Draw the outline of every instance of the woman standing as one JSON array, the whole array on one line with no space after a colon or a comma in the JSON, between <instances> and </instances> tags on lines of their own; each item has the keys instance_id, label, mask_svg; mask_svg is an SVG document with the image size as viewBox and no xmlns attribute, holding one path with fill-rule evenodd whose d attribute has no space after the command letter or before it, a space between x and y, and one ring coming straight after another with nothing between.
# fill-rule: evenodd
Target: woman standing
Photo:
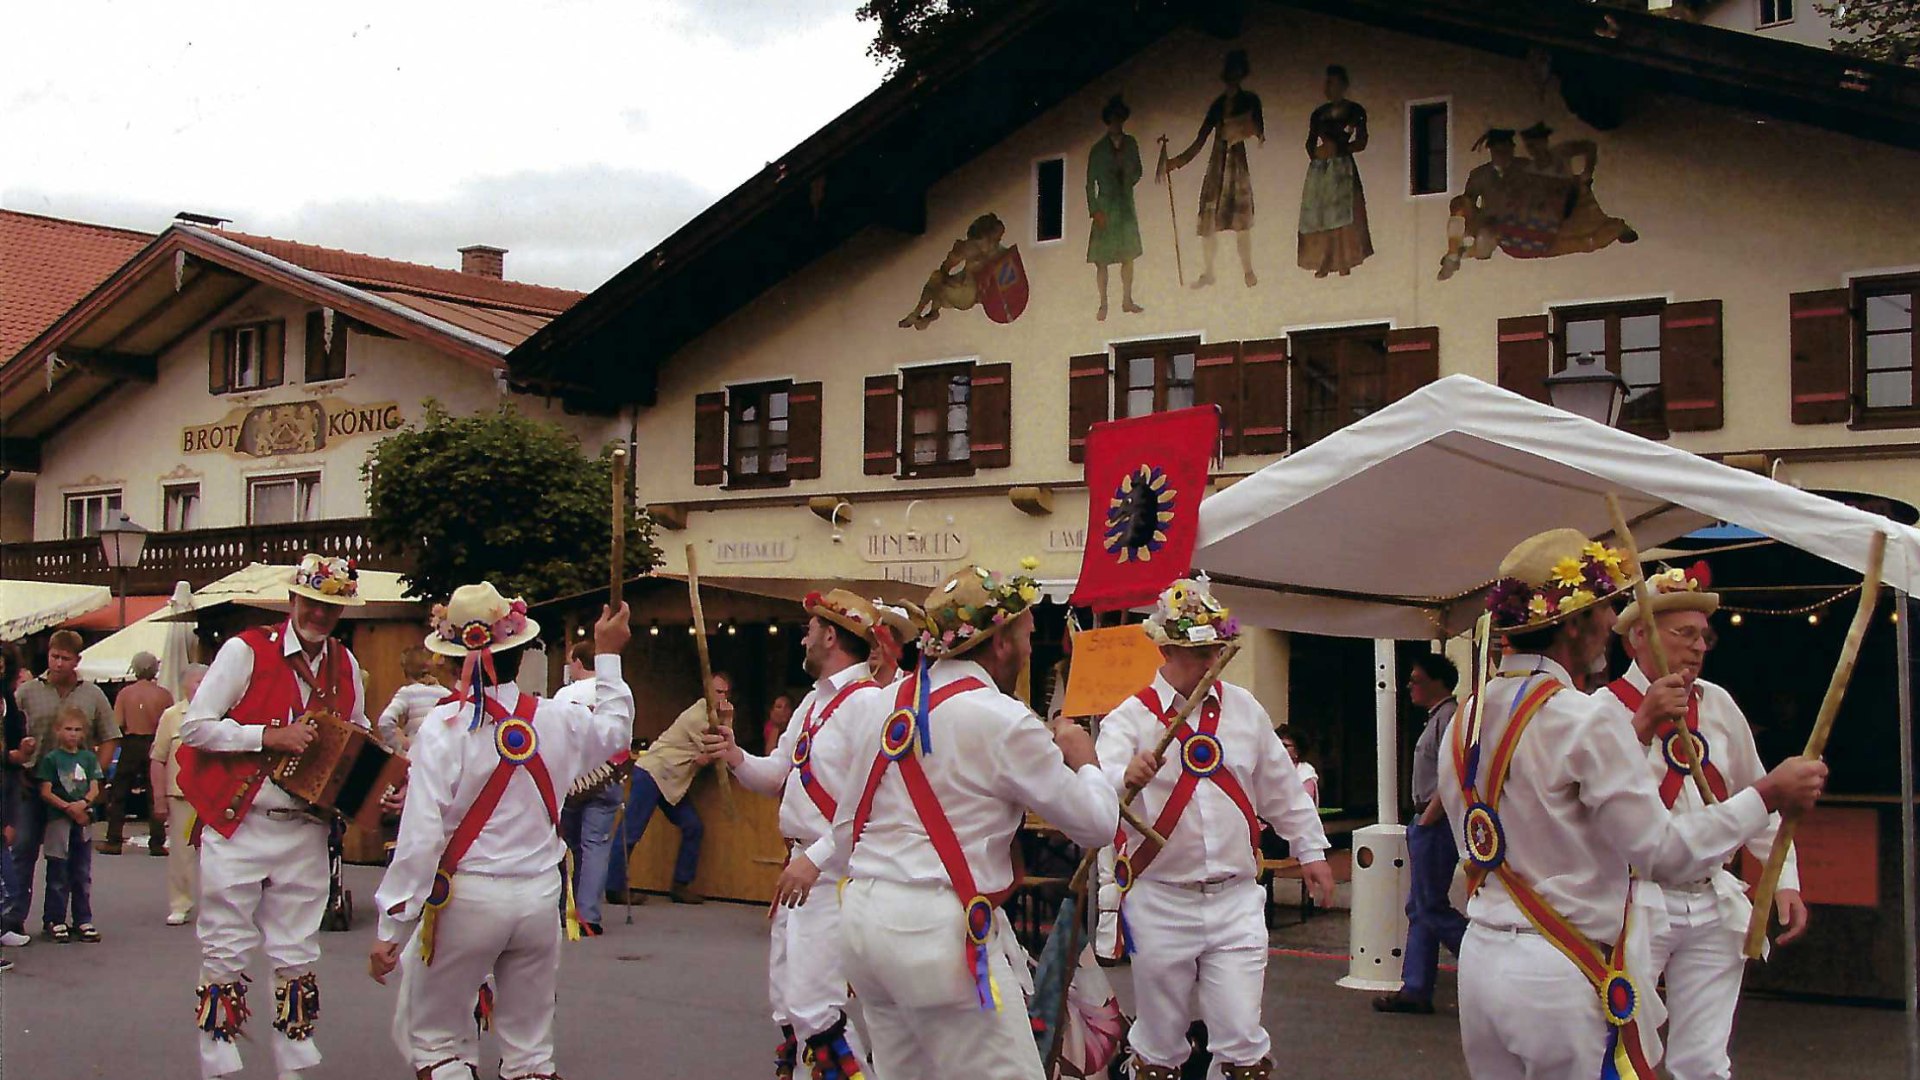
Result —
<instances>
[{"instance_id":1,"label":"woman standing","mask_svg":"<svg viewBox=\"0 0 1920 1080\"><path fill-rule=\"evenodd\" d=\"M1334 64L1326 69L1324 91L1327 101L1312 112L1306 144L1310 163L1303 190L1299 224L1298 264L1321 278L1335 272L1344 277L1373 253L1367 221L1364 192L1354 155L1366 148L1368 140L1366 111L1361 105L1346 99L1350 79L1345 68Z\"/></svg>"},{"instance_id":2,"label":"woman standing","mask_svg":"<svg viewBox=\"0 0 1920 1080\"><path fill-rule=\"evenodd\" d=\"M1200 194L1198 232L1203 242L1203 273L1192 287L1201 289L1214 283L1213 266L1219 231L1233 231L1247 287L1258 284L1251 266L1251 232L1254 216L1253 193L1246 148L1249 137L1264 142L1264 120L1260 98L1240 87L1251 71L1245 50L1234 50L1226 56L1220 77L1227 88L1211 105L1191 146L1168 162L1168 171L1180 169L1192 160L1211 137L1214 142Z\"/></svg>"},{"instance_id":3,"label":"woman standing","mask_svg":"<svg viewBox=\"0 0 1920 1080\"><path fill-rule=\"evenodd\" d=\"M1122 310L1128 314L1144 311L1133 300L1134 261L1143 253L1133 192L1143 173L1137 140L1123 131L1130 112L1121 95L1115 94L1104 106L1100 117L1108 130L1089 151L1086 172L1086 199L1091 222L1086 260L1095 266L1100 302L1096 318L1103 321L1108 315L1109 265L1119 264L1123 291Z\"/></svg>"}]
</instances>

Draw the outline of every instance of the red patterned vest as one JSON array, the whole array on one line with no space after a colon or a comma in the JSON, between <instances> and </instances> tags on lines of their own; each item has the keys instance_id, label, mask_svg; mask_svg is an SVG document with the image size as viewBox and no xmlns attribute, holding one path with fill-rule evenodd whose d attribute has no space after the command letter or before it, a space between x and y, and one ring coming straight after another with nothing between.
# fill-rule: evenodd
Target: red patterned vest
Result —
<instances>
[{"instance_id":1,"label":"red patterned vest","mask_svg":"<svg viewBox=\"0 0 1920 1080\"><path fill-rule=\"evenodd\" d=\"M179 785L203 824L230 839L245 819L262 785L267 781L266 754L259 752L208 752L182 744L178 749ZM284 635L291 632L287 623L250 628L237 635L253 652L253 670L246 689L226 715L240 724L279 726L304 712L299 679L284 652ZM346 648L338 641L329 642L333 663L322 665L317 677L331 680L333 707L343 718L352 716L357 690Z\"/></svg>"}]
</instances>

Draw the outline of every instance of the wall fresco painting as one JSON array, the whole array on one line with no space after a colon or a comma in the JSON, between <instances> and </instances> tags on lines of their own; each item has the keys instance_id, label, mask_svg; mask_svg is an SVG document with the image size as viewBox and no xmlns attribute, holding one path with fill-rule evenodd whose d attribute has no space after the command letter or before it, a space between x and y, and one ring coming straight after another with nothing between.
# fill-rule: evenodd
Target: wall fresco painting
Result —
<instances>
[{"instance_id":1,"label":"wall fresco painting","mask_svg":"<svg viewBox=\"0 0 1920 1080\"><path fill-rule=\"evenodd\" d=\"M1354 156L1367 148L1367 113L1363 106L1346 98L1350 80L1344 66L1334 65L1326 68L1324 84L1326 103L1317 107L1310 116L1306 147L1309 164L1302 194L1298 232L1298 265L1322 278L1334 272L1344 277L1374 253L1367 221L1365 194Z\"/></svg>"},{"instance_id":2,"label":"wall fresco painting","mask_svg":"<svg viewBox=\"0 0 1920 1080\"><path fill-rule=\"evenodd\" d=\"M1458 271L1465 256L1486 261L1497 249L1514 258L1540 258L1596 251L1615 243L1632 244L1639 239L1637 231L1623 219L1606 214L1594 193L1598 146L1591 140L1553 141L1553 130L1542 122L1517 133L1526 153L1519 154L1514 129L1490 129L1473 144L1473 150L1487 149L1489 161L1472 169L1462 193L1452 200L1446 252L1438 276L1443 282Z\"/></svg>"},{"instance_id":3,"label":"wall fresco painting","mask_svg":"<svg viewBox=\"0 0 1920 1080\"><path fill-rule=\"evenodd\" d=\"M1005 226L996 214L988 213L973 220L964 238L956 240L938 267L931 273L913 310L897 324L901 327L922 330L938 318L942 310L967 310L978 306L991 321L1002 324L1011 323L1025 311L1030 293L1029 284L1017 246L1004 246Z\"/></svg>"},{"instance_id":4,"label":"wall fresco painting","mask_svg":"<svg viewBox=\"0 0 1920 1080\"><path fill-rule=\"evenodd\" d=\"M1131 111L1118 93L1108 100L1100 114L1107 131L1092 145L1087 158L1085 190L1090 224L1086 261L1095 266L1099 303L1096 319L1104 321L1108 314L1109 266L1120 266L1123 312L1137 314L1143 311L1133 297L1134 262L1143 252L1133 191L1144 174L1136 138L1123 130Z\"/></svg>"},{"instance_id":5,"label":"wall fresco painting","mask_svg":"<svg viewBox=\"0 0 1920 1080\"><path fill-rule=\"evenodd\" d=\"M1199 197L1197 233L1202 239L1203 271L1192 287L1201 289L1214 283L1214 263L1219 232L1233 232L1246 286L1253 287L1258 283L1252 267L1253 188L1247 153L1248 140L1264 141L1264 120L1260 98L1242 86L1251 72L1247 52L1235 49L1226 55L1220 77L1226 88L1210 105L1192 145L1169 160L1164 159L1157 171L1156 180L1189 164L1211 140L1212 145Z\"/></svg>"}]
</instances>

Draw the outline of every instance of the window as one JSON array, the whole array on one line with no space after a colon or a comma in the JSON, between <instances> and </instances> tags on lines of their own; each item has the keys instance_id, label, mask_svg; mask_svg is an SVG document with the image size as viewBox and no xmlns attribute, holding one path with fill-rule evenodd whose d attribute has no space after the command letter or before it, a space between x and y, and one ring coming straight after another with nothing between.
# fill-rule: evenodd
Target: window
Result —
<instances>
[{"instance_id":1,"label":"window","mask_svg":"<svg viewBox=\"0 0 1920 1080\"><path fill-rule=\"evenodd\" d=\"M228 361L229 385L234 389L258 388L261 384L262 334L259 327L244 327L233 330Z\"/></svg>"},{"instance_id":2,"label":"window","mask_svg":"<svg viewBox=\"0 0 1920 1080\"><path fill-rule=\"evenodd\" d=\"M281 524L316 520L319 516L320 475L315 473L249 479L248 486L249 524L257 525Z\"/></svg>"},{"instance_id":3,"label":"window","mask_svg":"<svg viewBox=\"0 0 1920 1080\"><path fill-rule=\"evenodd\" d=\"M1371 326L1292 333L1287 339L1293 370L1293 407L1295 447L1309 445L1384 407L1389 401L1387 349L1387 326Z\"/></svg>"},{"instance_id":4,"label":"window","mask_svg":"<svg viewBox=\"0 0 1920 1080\"><path fill-rule=\"evenodd\" d=\"M1035 163L1036 210L1035 215L1035 240L1041 243L1060 240L1064 235L1065 197L1065 163L1063 158L1050 158Z\"/></svg>"},{"instance_id":5,"label":"window","mask_svg":"<svg viewBox=\"0 0 1920 1080\"><path fill-rule=\"evenodd\" d=\"M1757 24L1763 28L1792 21L1794 17L1793 0L1757 0L1759 11Z\"/></svg>"},{"instance_id":6,"label":"window","mask_svg":"<svg viewBox=\"0 0 1920 1080\"><path fill-rule=\"evenodd\" d=\"M1449 103L1443 101L1414 104L1409 107L1409 158L1410 194L1415 196L1448 193L1450 186L1449 130L1450 126Z\"/></svg>"},{"instance_id":7,"label":"window","mask_svg":"<svg viewBox=\"0 0 1920 1080\"><path fill-rule=\"evenodd\" d=\"M972 363L912 367L902 371L902 411L904 475L918 477L961 474L971 471L971 432Z\"/></svg>"},{"instance_id":8,"label":"window","mask_svg":"<svg viewBox=\"0 0 1920 1080\"><path fill-rule=\"evenodd\" d=\"M277 386L283 383L285 331L285 321L276 320L216 329L210 338L209 389L213 394Z\"/></svg>"},{"instance_id":9,"label":"window","mask_svg":"<svg viewBox=\"0 0 1920 1080\"><path fill-rule=\"evenodd\" d=\"M65 535L67 539L82 539L96 536L104 524L122 509L122 495L119 490L71 493L66 498L66 530Z\"/></svg>"},{"instance_id":10,"label":"window","mask_svg":"<svg viewBox=\"0 0 1920 1080\"><path fill-rule=\"evenodd\" d=\"M1132 417L1190 407L1195 404L1195 360L1199 342L1193 338L1163 341L1131 343L1117 346L1115 376L1119 417Z\"/></svg>"},{"instance_id":11,"label":"window","mask_svg":"<svg viewBox=\"0 0 1920 1080\"><path fill-rule=\"evenodd\" d=\"M199 527L200 485L196 483L170 484L163 486L163 531L172 532L191 530Z\"/></svg>"},{"instance_id":12,"label":"window","mask_svg":"<svg viewBox=\"0 0 1920 1080\"><path fill-rule=\"evenodd\" d=\"M789 431L790 381L730 387L728 444L730 457L729 482L735 486L761 486L783 484L787 481Z\"/></svg>"},{"instance_id":13,"label":"window","mask_svg":"<svg viewBox=\"0 0 1920 1080\"><path fill-rule=\"evenodd\" d=\"M1854 392L1866 413L1888 410L1913 410L1920 397L1916 390L1916 346L1915 305L1920 296L1920 277L1861 283L1859 293L1861 314L1859 355L1864 361L1856 366Z\"/></svg>"},{"instance_id":14,"label":"window","mask_svg":"<svg viewBox=\"0 0 1920 1080\"><path fill-rule=\"evenodd\" d=\"M347 347L348 331L347 320L336 312L334 317L331 347L326 344L324 312L315 311L308 314L306 324L304 362L304 381L309 383L344 378L347 373Z\"/></svg>"},{"instance_id":15,"label":"window","mask_svg":"<svg viewBox=\"0 0 1920 1080\"><path fill-rule=\"evenodd\" d=\"M1565 369L1569 358L1590 354L1604 359L1609 370L1621 375L1629 386L1618 426L1655 439L1668 435L1662 379L1661 346L1661 318L1664 302L1652 301L1559 310L1552 373Z\"/></svg>"}]
</instances>

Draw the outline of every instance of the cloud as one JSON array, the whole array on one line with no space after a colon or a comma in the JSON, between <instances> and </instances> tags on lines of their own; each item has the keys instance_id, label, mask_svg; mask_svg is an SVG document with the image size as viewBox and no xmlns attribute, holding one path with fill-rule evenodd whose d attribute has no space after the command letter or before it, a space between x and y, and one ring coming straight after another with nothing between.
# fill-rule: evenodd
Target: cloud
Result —
<instances>
[{"instance_id":1,"label":"cloud","mask_svg":"<svg viewBox=\"0 0 1920 1080\"><path fill-rule=\"evenodd\" d=\"M713 35L740 45L757 46L787 35L808 31L828 22L845 18L859 6L857 0L785 0L774 5L761 0L692 0L681 7L677 20L679 25L691 31Z\"/></svg>"}]
</instances>

